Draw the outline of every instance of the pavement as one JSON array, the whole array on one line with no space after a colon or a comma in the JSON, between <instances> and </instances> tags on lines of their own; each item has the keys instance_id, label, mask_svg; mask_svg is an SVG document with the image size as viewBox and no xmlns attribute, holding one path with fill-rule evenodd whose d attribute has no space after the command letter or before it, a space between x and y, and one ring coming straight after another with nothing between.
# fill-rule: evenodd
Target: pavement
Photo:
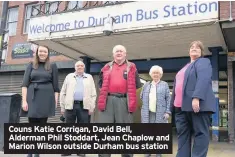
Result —
<instances>
[{"instance_id":1,"label":"pavement","mask_svg":"<svg viewBox=\"0 0 235 157\"><path fill-rule=\"evenodd\" d=\"M207 157L235 157L235 143L231 144L230 144L226 142L211 142L209 148L208 154ZM161 155L164 157L174 157L176 156L177 148L176 140L174 140L173 145L173 154L167 154ZM27 157L27 155L23 154L18 154L20 155L14 154L5 154L2 152L0 152L0 157ZM43 154L39 156L42 157L59 157L62 155L58 154ZM98 155L96 154L87 154L86 157L98 157ZM144 157L144 154L136 154L133 156L138 157ZM112 157L121 157L121 155L117 154L113 154ZM73 155L70 157L76 156L78 155Z\"/></svg>"}]
</instances>

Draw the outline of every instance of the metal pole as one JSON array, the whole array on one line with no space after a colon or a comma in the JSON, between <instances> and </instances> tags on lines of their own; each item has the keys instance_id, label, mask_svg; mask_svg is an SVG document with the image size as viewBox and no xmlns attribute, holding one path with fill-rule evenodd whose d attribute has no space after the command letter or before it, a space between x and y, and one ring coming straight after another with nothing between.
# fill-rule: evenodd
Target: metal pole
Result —
<instances>
[{"instance_id":1,"label":"metal pole","mask_svg":"<svg viewBox=\"0 0 235 157\"><path fill-rule=\"evenodd\" d=\"M219 113L220 109L219 111L219 52L221 52L223 51L222 47L209 47L208 49L212 54L212 58L211 62L213 71L212 77L213 91L215 95L216 99L216 111L212 116L212 140L218 142L219 140L219 119L220 121Z\"/></svg>"},{"instance_id":2,"label":"metal pole","mask_svg":"<svg viewBox=\"0 0 235 157\"><path fill-rule=\"evenodd\" d=\"M2 4L1 8L2 7L1 17L2 15L1 19L0 28L1 41L0 42L1 42L0 51L0 68L1 70L2 58L2 52L4 48L3 49L4 41L5 30L7 17L8 7L8 3L10 2L6 1L3 1Z\"/></svg>"}]
</instances>

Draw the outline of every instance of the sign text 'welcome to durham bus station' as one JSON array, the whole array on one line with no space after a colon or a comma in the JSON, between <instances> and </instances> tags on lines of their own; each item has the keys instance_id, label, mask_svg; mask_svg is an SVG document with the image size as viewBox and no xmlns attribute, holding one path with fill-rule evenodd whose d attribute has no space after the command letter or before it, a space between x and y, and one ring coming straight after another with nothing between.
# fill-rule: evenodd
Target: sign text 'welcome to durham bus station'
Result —
<instances>
[{"instance_id":1,"label":"sign text 'welcome to durham bus station'","mask_svg":"<svg viewBox=\"0 0 235 157\"><path fill-rule=\"evenodd\" d=\"M29 33L29 39L32 39L38 37L38 35L42 37L49 35L49 32L59 32L60 35L67 35L67 31L71 32L76 35L76 30L80 30L77 33L82 33L94 31L101 31L102 27L98 27L104 25L105 18L109 15L115 18L115 24L114 29L133 29L139 27L149 26L154 25L162 25L166 24L175 23L205 20L218 18L218 1L210 2L206 2L202 1L198 2L177 2L173 1L169 2L165 1L159 2L133 2L110 6L96 8L66 13L40 17L32 18L30 22ZM53 37L53 33L51 34Z\"/></svg>"}]
</instances>

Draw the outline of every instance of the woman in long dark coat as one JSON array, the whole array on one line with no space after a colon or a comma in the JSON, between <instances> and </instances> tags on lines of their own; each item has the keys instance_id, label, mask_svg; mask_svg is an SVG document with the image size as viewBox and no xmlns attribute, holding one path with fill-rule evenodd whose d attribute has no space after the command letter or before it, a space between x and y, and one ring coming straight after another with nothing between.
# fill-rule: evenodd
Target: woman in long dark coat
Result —
<instances>
[{"instance_id":1,"label":"woman in long dark coat","mask_svg":"<svg viewBox=\"0 0 235 157\"><path fill-rule=\"evenodd\" d=\"M48 118L48 117L55 116L55 109L57 106L59 90L58 83L58 70L56 64L51 64L49 56L49 49L44 46L38 46L37 50L34 57L34 61L28 65L25 71L22 87L22 111L21 116L28 117L29 123L46 123ZM35 154L34 157L39 157L39 154ZM32 154L28 154L28 157L32 157Z\"/></svg>"},{"instance_id":2,"label":"woman in long dark coat","mask_svg":"<svg viewBox=\"0 0 235 157\"><path fill-rule=\"evenodd\" d=\"M190 45L189 50L190 62L185 65L176 75L172 94L171 103L171 110L175 112L175 122L177 130L178 144L178 149L176 157L206 157L207 155L210 139L210 121L211 115L215 112L216 108L216 103L215 96L212 89L212 68L210 60L207 58L203 58L204 54L204 44L200 41L193 41ZM193 146L191 145L193 140Z\"/></svg>"}]
</instances>

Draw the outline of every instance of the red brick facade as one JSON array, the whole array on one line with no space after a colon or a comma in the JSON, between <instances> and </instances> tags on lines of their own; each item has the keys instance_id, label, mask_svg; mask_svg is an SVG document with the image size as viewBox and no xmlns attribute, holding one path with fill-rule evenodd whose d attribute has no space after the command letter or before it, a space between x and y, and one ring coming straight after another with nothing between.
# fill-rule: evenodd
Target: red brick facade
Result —
<instances>
[{"instance_id":1,"label":"red brick facade","mask_svg":"<svg viewBox=\"0 0 235 157\"><path fill-rule=\"evenodd\" d=\"M229 140L232 144L234 142L235 136L234 115L234 103L233 99L234 99L233 85L234 87L233 82L233 69L232 62L228 62L227 64L228 72L227 70L228 80L228 134Z\"/></svg>"},{"instance_id":2,"label":"red brick facade","mask_svg":"<svg viewBox=\"0 0 235 157\"><path fill-rule=\"evenodd\" d=\"M233 143L235 139L235 122L234 103L235 105L234 98L234 94L233 90L234 86L233 81L234 77L233 70L233 63L230 61L228 61L227 64L227 68L228 86L228 124L228 134L229 142ZM235 3L234 1L228 2L230 1L220 1L219 3L219 7L220 19L221 23L222 23L229 20L235 20ZM231 17L230 15L231 13Z\"/></svg>"},{"instance_id":3,"label":"red brick facade","mask_svg":"<svg viewBox=\"0 0 235 157\"><path fill-rule=\"evenodd\" d=\"M6 64L23 64L28 62L32 60L32 58L18 59L12 59L11 53L13 48L14 44L19 43L27 42L27 34L24 34L23 32L24 24L24 20L26 8L27 4L31 4L36 2L37 4L37 1L34 2L30 1L9 1L9 8L14 7L19 7L18 14L17 32L15 36L10 36L8 42L8 52L6 60ZM51 60L54 61L65 61L70 59L65 57L61 55L59 56L55 56L51 57Z\"/></svg>"},{"instance_id":4,"label":"red brick facade","mask_svg":"<svg viewBox=\"0 0 235 157\"><path fill-rule=\"evenodd\" d=\"M220 20L228 20L230 17L230 2L228 1L220 1L219 4L219 10L220 16ZM231 8L232 18L235 19L235 1L231 1Z\"/></svg>"},{"instance_id":5,"label":"red brick facade","mask_svg":"<svg viewBox=\"0 0 235 157\"><path fill-rule=\"evenodd\" d=\"M46 3L43 1L9 1L9 8L14 7L19 7L18 14L17 32L15 36L13 36L9 37L8 46L8 52L5 65L6 64L23 64L27 63L32 60L32 58L20 59L12 59L12 55L11 57L13 47L16 43L20 43L27 42L27 34L23 34L25 13L27 4L38 3ZM233 96L234 98L233 87L233 81L232 62L228 62L228 116L228 122L229 128L228 126L229 137L230 141L233 141L235 137L235 133L234 126L235 128L234 119L234 115L235 116L233 111L234 105ZM229 20L230 16L230 2L228 1L220 1L219 4L219 12L220 20ZM58 56L55 56L51 57L51 61L66 61L70 60L70 59L62 55ZM84 6L89 7L95 5L103 4L101 0L100 2L84 2ZM234 18L235 20L235 1L231 3L231 10L232 18ZM58 10L64 10L65 4L68 2L63 1L60 6ZM0 1L0 13L1 15L1 11L2 1Z\"/></svg>"},{"instance_id":6,"label":"red brick facade","mask_svg":"<svg viewBox=\"0 0 235 157\"><path fill-rule=\"evenodd\" d=\"M2 17L1 12L2 14L2 1L0 1L0 17Z\"/></svg>"},{"instance_id":7,"label":"red brick facade","mask_svg":"<svg viewBox=\"0 0 235 157\"><path fill-rule=\"evenodd\" d=\"M23 32L24 26L24 22L26 7L28 4L39 3L46 3L43 1L9 1L9 8L15 7L19 7L18 13L17 32L15 36L11 36L9 37L8 46L8 52L5 65L6 64L23 64L28 62L32 60L32 58L18 59L12 59L12 50L13 46L17 43L22 43L27 42L27 34L24 34ZM58 55L60 56L53 56L51 57L51 61L66 61L70 60L70 59L62 55ZM64 10L66 2L67 3L69 2L64 1L60 3L59 10L60 11ZM93 4L91 3L93 2L82 2L84 3L83 5L88 7ZM2 3L1 1L0 3Z\"/></svg>"}]
</instances>

